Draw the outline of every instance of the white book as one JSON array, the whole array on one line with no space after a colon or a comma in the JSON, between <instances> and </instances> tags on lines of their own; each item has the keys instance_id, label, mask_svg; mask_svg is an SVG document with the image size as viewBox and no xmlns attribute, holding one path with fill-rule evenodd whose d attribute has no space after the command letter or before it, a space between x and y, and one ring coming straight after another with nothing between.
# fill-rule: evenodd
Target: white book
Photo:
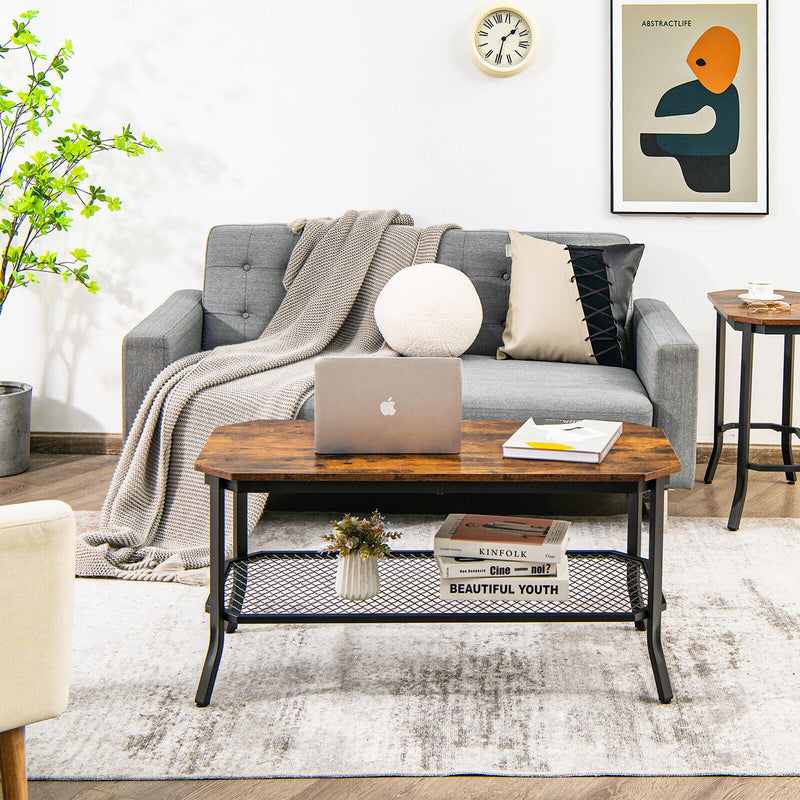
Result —
<instances>
[{"instance_id":1,"label":"white book","mask_svg":"<svg viewBox=\"0 0 800 800\"><path fill-rule=\"evenodd\" d=\"M601 463L622 432L622 423L617 421L595 420L579 420L555 424L537 424L530 418L502 445L504 457L595 463Z\"/></svg>"},{"instance_id":2,"label":"white book","mask_svg":"<svg viewBox=\"0 0 800 800\"><path fill-rule=\"evenodd\" d=\"M532 576L537 577L557 577L560 562L530 562L468 557L436 556L441 578L510 577Z\"/></svg>"},{"instance_id":3,"label":"white book","mask_svg":"<svg viewBox=\"0 0 800 800\"><path fill-rule=\"evenodd\" d=\"M553 577L528 576L510 577L487 577L440 579L440 599L459 602L492 601L529 602L558 601L562 602L569 600L569 576L568 559L565 555L558 567L558 575Z\"/></svg>"}]
</instances>

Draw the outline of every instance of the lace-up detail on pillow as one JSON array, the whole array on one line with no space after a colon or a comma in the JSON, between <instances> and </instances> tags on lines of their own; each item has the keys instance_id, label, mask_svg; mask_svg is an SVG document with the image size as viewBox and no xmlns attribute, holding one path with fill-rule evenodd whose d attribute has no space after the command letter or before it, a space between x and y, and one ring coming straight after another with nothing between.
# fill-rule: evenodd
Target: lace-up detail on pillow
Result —
<instances>
[{"instance_id":1,"label":"lace-up detail on pillow","mask_svg":"<svg viewBox=\"0 0 800 800\"><path fill-rule=\"evenodd\" d=\"M610 366L622 366L622 354L618 338L617 326L611 310L610 285L607 268L600 248L580 247L565 247L570 255L569 262L573 268L573 275L570 280L577 283L583 311L589 334L586 340L591 342L592 348L598 364Z\"/></svg>"}]
</instances>

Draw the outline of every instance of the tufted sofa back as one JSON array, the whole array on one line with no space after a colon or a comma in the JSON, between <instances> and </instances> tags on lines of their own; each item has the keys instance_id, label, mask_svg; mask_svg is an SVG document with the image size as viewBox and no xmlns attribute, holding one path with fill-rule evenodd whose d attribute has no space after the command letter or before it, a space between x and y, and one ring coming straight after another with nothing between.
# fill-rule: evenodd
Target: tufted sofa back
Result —
<instances>
[{"instance_id":1,"label":"tufted sofa back","mask_svg":"<svg viewBox=\"0 0 800 800\"><path fill-rule=\"evenodd\" d=\"M203 296L204 318L202 340L203 349L255 339L261 334L285 295L282 283L283 274L297 236L284 224L260 224L256 225L224 225L215 227L210 231L207 243ZM467 353L493 356L501 342L508 304L511 267L511 259L505 255L509 232L502 230L469 230L455 229L446 231L442 238L437 261L461 270L472 280L481 300L484 318L479 334ZM629 242L628 238L619 234L597 233L538 232L530 235L568 245L597 246Z\"/></svg>"}]
</instances>

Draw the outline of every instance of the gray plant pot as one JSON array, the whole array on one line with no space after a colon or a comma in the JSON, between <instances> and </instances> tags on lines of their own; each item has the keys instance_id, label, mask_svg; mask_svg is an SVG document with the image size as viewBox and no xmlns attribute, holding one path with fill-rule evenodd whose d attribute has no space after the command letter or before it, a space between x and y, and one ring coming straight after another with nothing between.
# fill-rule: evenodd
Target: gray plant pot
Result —
<instances>
[{"instance_id":1,"label":"gray plant pot","mask_svg":"<svg viewBox=\"0 0 800 800\"><path fill-rule=\"evenodd\" d=\"M31 409L32 388L29 384L10 382L0 382L0 477L17 474L25 471L29 468Z\"/></svg>"}]
</instances>

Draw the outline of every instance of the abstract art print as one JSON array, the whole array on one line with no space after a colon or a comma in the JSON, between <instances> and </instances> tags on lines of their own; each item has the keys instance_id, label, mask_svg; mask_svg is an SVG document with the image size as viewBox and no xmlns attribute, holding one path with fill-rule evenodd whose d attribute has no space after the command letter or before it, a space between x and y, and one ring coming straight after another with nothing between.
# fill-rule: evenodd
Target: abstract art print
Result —
<instances>
[{"instance_id":1,"label":"abstract art print","mask_svg":"<svg viewBox=\"0 0 800 800\"><path fill-rule=\"evenodd\" d=\"M767 1L654 3L641 0L612 0L612 194L612 212L768 214L767 89Z\"/></svg>"}]
</instances>

